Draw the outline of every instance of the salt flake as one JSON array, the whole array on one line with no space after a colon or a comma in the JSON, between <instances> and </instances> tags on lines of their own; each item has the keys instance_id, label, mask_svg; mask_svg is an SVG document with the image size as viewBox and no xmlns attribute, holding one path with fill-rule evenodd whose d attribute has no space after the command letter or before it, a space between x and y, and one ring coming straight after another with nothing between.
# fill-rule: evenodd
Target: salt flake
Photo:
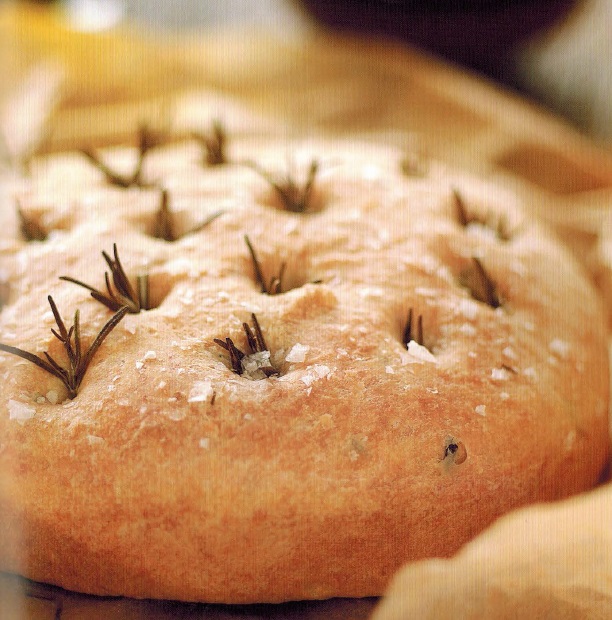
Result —
<instances>
[{"instance_id":1,"label":"salt flake","mask_svg":"<svg viewBox=\"0 0 612 620\"><path fill-rule=\"evenodd\" d=\"M308 345L303 345L297 342L291 349L285 358L285 361L292 363L304 362L306 354L310 348Z\"/></svg>"},{"instance_id":2,"label":"salt flake","mask_svg":"<svg viewBox=\"0 0 612 620\"><path fill-rule=\"evenodd\" d=\"M491 379L495 381L506 381L509 377L509 373L506 369L502 368L494 368L491 372Z\"/></svg>"},{"instance_id":3,"label":"salt flake","mask_svg":"<svg viewBox=\"0 0 612 620\"><path fill-rule=\"evenodd\" d=\"M551 352L555 354L564 359L568 357L570 349L570 344L567 342L557 338L554 338L549 344L549 348Z\"/></svg>"},{"instance_id":4,"label":"salt flake","mask_svg":"<svg viewBox=\"0 0 612 620\"><path fill-rule=\"evenodd\" d=\"M245 355L241 360L241 364L243 371L242 376L252 380L264 379L268 376L262 369L271 367L270 352L269 350L255 352L249 355Z\"/></svg>"},{"instance_id":5,"label":"salt flake","mask_svg":"<svg viewBox=\"0 0 612 620\"><path fill-rule=\"evenodd\" d=\"M412 340L407 344L407 356L403 351L401 357L403 365L410 363L422 363L426 362L431 363L438 363L438 362L434 355L424 346L419 344L416 341Z\"/></svg>"},{"instance_id":6,"label":"salt flake","mask_svg":"<svg viewBox=\"0 0 612 620\"><path fill-rule=\"evenodd\" d=\"M188 396L188 402L205 402L212 398L214 391L210 382L211 381L197 381L193 386Z\"/></svg>"},{"instance_id":7,"label":"salt flake","mask_svg":"<svg viewBox=\"0 0 612 620\"><path fill-rule=\"evenodd\" d=\"M35 408L31 407L24 403L17 401L13 400L9 400L8 405L9 415L9 419L18 421L21 425L27 420L33 418L36 412Z\"/></svg>"}]
</instances>

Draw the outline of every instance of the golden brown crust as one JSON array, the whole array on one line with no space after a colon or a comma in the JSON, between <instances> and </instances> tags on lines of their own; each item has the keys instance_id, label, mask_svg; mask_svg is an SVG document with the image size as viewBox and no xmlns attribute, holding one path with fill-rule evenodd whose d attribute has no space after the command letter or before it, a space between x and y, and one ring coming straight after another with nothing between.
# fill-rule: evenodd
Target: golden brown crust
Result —
<instances>
[{"instance_id":1,"label":"golden brown crust","mask_svg":"<svg viewBox=\"0 0 612 620\"><path fill-rule=\"evenodd\" d=\"M36 163L32 183L17 192L25 211L36 215L51 234L45 242L19 241L15 217L0 232L0 254L8 290L0 321L0 342L36 352L57 350L45 296L51 293L66 321L80 308L84 341L92 338L112 314L83 288L57 278L68 275L102 289L105 264L100 253L116 244L128 277L149 273L153 309L126 316L99 349L75 399L66 401L58 380L17 357L1 354L3 380L0 390L0 469L6 473L0 495L0 568L83 592L237 603L380 594L395 570L407 560L451 554L500 515L523 503L560 498L594 485L607 458L608 377L603 312L590 284L572 258L502 190L434 165L424 179L400 174L401 153L369 144L313 141L290 146L244 139L231 144L233 161L254 160L264 169L284 172L288 153L297 179L304 179L313 156L320 164L309 214L284 212L268 183L246 165L201 168L196 144L185 143L154 150L147 159L144 176L167 188L180 239L171 243L151 236L160 193L156 188L113 189L81 155L56 156ZM254 381L230 371L228 353L213 341L229 337L244 351L242 323L250 321L255 312L279 376ZM471 297L463 273L473 268L477 257L495 284L502 305L496 309ZM261 294L243 235L247 233L268 279L286 262L285 293ZM488 225L461 225L453 189L457 189L472 215L498 223L504 217L511 238L502 241ZM402 337L409 309L422 316L424 346L405 347ZM116 165L130 164L131 150L105 153ZM224 212L199 232L186 232L220 209Z\"/></svg>"}]
</instances>

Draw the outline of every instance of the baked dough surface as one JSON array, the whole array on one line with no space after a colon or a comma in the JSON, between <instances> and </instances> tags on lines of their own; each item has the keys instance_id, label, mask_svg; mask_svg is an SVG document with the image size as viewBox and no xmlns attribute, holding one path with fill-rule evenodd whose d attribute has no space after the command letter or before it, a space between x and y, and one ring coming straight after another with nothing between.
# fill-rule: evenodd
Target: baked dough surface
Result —
<instances>
[{"instance_id":1,"label":"baked dough surface","mask_svg":"<svg viewBox=\"0 0 612 620\"><path fill-rule=\"evenodd\" d=\"M63 360L46 297L51 293L67 325L78 307L83 340L88 343L112 314L83 288L58 278L69 275L103 290L106 265L101 255L115 244L128 277L148 273L153 308L126 316L98 349L75 399L67 399L60 381L25 360L0 352L0 569L87 593L232 603L381 595L394 572L407 560L450 556L501 514L530 502L560 498L594 486L608 457L608 369L603 309L581 268L544 228L529 219L514 197L499 188L432 163L426 176L409 177L400 172L401 152L373 144L316 140L293 143L245 139L230 142L232 161L253 160L266 170L282 174L289 168L301 183L313 158L320 162L309 213L286 212L268 182L244 164L202 167L197 144L186 142L154 149L145 161L144 178L168 189L178 240L169 242L151 236L160 200L158 187L116 189L80 154L55 155L33 162L32 178L14 191L24 210L51 233L45 242L24 242L13 209L4 211L0 247L3 305L0 316L0 342ZM213 340L231 338L242 351L247 345L242 325L256 314L278 375L258 380L232 372L227 352ZM473 298L460 274L474 265L478 257L495 284L502 305L496 308ZM248 234L268 281L286 264L282 294L261 294L243 235ZM503 222L511 237L502 241L488 225L459 223L453 190L459 192L469 212L488 222ZM423 347L402 342L409 309L423 320ZM115 167L129 169L135 156L132 148L104 152ZM219 209L223 212L199 232L187 232Z\"/></svg>"}]
</instances>

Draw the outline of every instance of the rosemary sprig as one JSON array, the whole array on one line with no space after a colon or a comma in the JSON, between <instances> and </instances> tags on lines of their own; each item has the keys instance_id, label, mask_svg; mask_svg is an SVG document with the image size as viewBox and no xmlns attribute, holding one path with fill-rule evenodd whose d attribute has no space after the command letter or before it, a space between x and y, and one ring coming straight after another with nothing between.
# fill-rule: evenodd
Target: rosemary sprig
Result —
<instances>
[{"instance_id":1,"label":"rosemary sprig","mask_svg":"<svg viewBox=\"0 0 612 620\"><path fill-rule=\"evenodd\" d=\"M282 262L278 275L272 277L267 284L262 271L261 266L249 237L245 234L244 239L249 251L254 267L256 279L261 288L261 292L269 295L273 295L282 293L282 282L286 267L286 263Z\"/></svg>"},{"instance_id":2,"label":"rosemary sprig","mask_svg":"<svg viewBox=\"0 0 612 620\"><path fill-rule=\"evenodd\" d=\"M202 150L202 156L201 161L203 166L211 167L228 163L227 153L226 155L227 135L222 123L218 120L214 120L212 124L211 134L205 134L197 132L192 132L192 138L196 140L200 145Z\"/></svg>"},{"instance_id":3,"label":"rosemary sprig","mask_svg":"<svg viewBox=\"0 0 612 620\"><path fill-rule=\"evenodd\" d=\"M136 292L132 287L120 261L116 243L113 246L113 259L103 250L102 254L111 272L113 286L112 288L109 276L105 271L106 294L91 286L74 278L66 276L60 276L61 280L68 281L83 287L90 291L92 297L106 306L114 312L125 305L130 313L136 314L143 310L148 309L148 276L140 276Z\"/></svg>"},{"instance_id":4,"label":"rosemary sprig","mask_svg":"<svg viewBox=\"0 0 612 620\"><path fill-rule=\"evenodd\" d=\"M403 343L407 346L411 341L415 341L422 346L424 345L423 330L423 324L422 315L418 315L416 322L416 330L414 330L413 319L413 309L410 307L403 335Z\"/></svg>"},{"instance_id":5,"label":"rosemary sprig","mask_svg":"<svg viewBox=\"0 0 612 620\"><path fill-rule=\"evenodd\" d=\"M278 178L260 167L257 163L250 161L244 162L267 181L273 188L279 197L285 210L295 213L307 213L311 208L311 197L314 184L319 167L317 160L312 160L309 169L306 181L303 186L298 185L289 171L284 178Z\"/></svg>"},{"instance_id":6,"label":"rosemary sprig","mask_svg":"<svg viewBox=\"0 0 612 620\"><path fill-rule=\"evenodd\" d=\"M467 209L464 199L457 189L452 189L457 220L460 225L464 228L473 223L477 223L490 229L494 232L497 238L502 241L510 241L511 235L506 217L502 213L496 220L494 214L489 213L484 219L475 214L470 214Z\"/></svg>"},{"instance_id":7,"label":"rosemary sprig","mask_svg":"<svg viewBox=\"0 0 612 620\"><path fill-rule=\"evenodd\" d=\"M27 241L45 241L48 237L48 232L36 219L25 214L19 201L16 200L16 210L19 221L21 236Z\"/></svg>"},{"instance_id":8,"label":"rosemary sprig","mask_svg":"<svg viewBox=\"0 0 612 620\"><path fill-rule=\"evenodd\" d=\"M252 328L245 321L243 324L243 329L246 335L249 349L249 353L245 353L236 347L232 339L228 337L224 340L220 339L214 339L214 342L229 353L231 367L233 372L240 375L244 374L245 368L243 361L247 356L258 353L269 352L268 348L258 321L256 315L252 312L251 317L253 324ZM266 377L280 374L271 364L267 366L258 366L257 369Z\"/></svg>"},{"instance_id":9,"label":"rosemary sprig","mask_svg":"<svg viewBox=\"0 0 612 620\"><path fill-rule=\"evenodd\" d=\"M141 125L138 134L138 158L134 169L131 174L122 174L117 172L112 169L104 162L96 151L89 147L81 149L81 153L94 165L103 173L108 183L121 188L128 188L134 186L145 187L148 185L142 178L142 171L145 158L149 151L161 143L161 139L146 125Z\"/></svg>"},{"instance_id":10,"label":"rosemary sprig","mask_svg":"<svg viewBox=\"0 0 612 620\"><path fill-rule=\"evenodd\" d=\"M167 189L162 189L159 208L156 213L153 232L153 237L171 242L176 241L177 237L174 224L173 218L169 208L169 197Z\"/></svg>"},{"instance_id":11,"label":"rosemary sprig","mask_svg":"<svg viewBox=\"0 0 612 620\"><path fill-rule=\"evenodd\" d=\"M487 304L493 308L497 308L502 305L495 283L478 258L472 256L472 265L463 271L460 275L460 283L467 288L468 288L473 298L479 301Z\"/></svg>"},{"instance_id":12,"label":"rosemary sprig","mask_svg":"<svg viewBox=\"0 0 612 620\"><path fill-rule=\"evenodd\" d=\"M207 226L218 217L224 213L224 210L215 211L204 220L192 228L179 235L176 230L173 214L169 205L169 194L167 189L162 189L160 199L160 204L156 213L152 236L170 242L176 241L186 235L198 232Z\"/></svg>"},{"instance_id":13,"label":"rosemary sprig","mask_svg":"<svg viewBox=\"0 0 612 620\"><path fill-rule=\"evenodd\" d=\"M49 353L45 352L44 358L16 347L0 343L0 350L16 355L33 363L47 372L60 379L68 390L68 397L71 399L75 398L91 360L104 340L122 319L128 311L127 307L121 307L109 320L100 331L87 351L83 355L80 331L79 310L75 311L73 325L67 330L53 299L49 294L48 299L58 330L51 328L52 334L63 344L68 360L67 368L62 367Z\"/></svg>"}]
</instances>

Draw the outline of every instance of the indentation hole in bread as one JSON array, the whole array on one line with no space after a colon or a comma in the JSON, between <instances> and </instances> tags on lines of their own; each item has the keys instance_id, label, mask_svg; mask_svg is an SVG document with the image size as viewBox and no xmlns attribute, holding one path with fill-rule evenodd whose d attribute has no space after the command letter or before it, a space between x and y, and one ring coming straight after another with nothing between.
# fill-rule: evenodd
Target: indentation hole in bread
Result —
<instances>
[{"instance_id":1,"label":"indentation hole in bread","mask_svg":"<svg viewBox=\"0 0 612 620\"><path fill-rule=\"evenodd\" d=\"M140 218L143 223L145 234L155 238L170 242L174 242L189 234L197 233L204 229L223 213L219 210L204 213L195 213L191 210L177 209L172 203L172 198L167 190L163 189L160 193L159 199L154 212L149 220L145 222Z\"/></svg>"},{"instance_id":2,"label":"indentation hole in bread","mask_svg":"<svg viewBox=\"0 0 612 620\"><path fill-rule=\"evenodd\" d=\"M483 261L478 258L473 257L471 262L464 266L459 274L458 279L459 284L468 290L474 299L489 306L494 309L502 306L502 300L500 296L496 280L490 274Z\"/></svg>"},{"instance_id":3,"label":"indentation hole in bread","mask_svg":"<svg viewBox=\"0 0 612 620\"><path fill-rule=\"evenodd\" d=\"M246 269L259 289L261 293L270 295L281 294L300 287L308 283L320 283L319 279L311 279L300 269L304 262L298 256L288 259L273 255L259 250L249 236L245 234L244 239L248 255L248 265Z\"/></svg>"},{"instance_id":4,"label":"indentation hole in bread","mask_svg":"<svg viewBox=\"0 0 612 620\"><path fill-rule=\"evenodd\" d=\"M467 451L463 443L452 437L448 437L445 439L442 460L448 463L453 463L458 465L464 462L467 458Z\"/></svg>"},{"instance_id":5,"label":"indentation hole in bread","mask_svg":"<svg viewBox=\"0 0 612 620\"><path fill-rule=\"evenodd\" d=\"M280 210L298 214L308 214L322 211L326 205L326 199L317 181L319 166L317 160L312 160L308 168L297 172L290 168L284 173L269 172L254 162L246 162L252 169L267 181L268 185L267 189L256 197L256 201L260 204Z\"/></svg>"},{"instance_id":6,"label":"indentation hole in bread","mask_svg":"<svg viewBox=\"0 0 612 620\"><path fill-rule=\"evenodd\" d=\"M262 328L255 314L251 313L251 322L242 322L242 333L238 335L228 335L214 339L214 343L223 351L222 360L231 371L249 380L263 380L280 374L272 360L273 356L268 344Z\"/></svg>"},{"instance_id":7,"label":"indentation hole in bread","mask_svg":"<svg viewBox=\"0 0 612 620\"><path fill-rule=\"evenodd\" d=\"M71 213L66 209L57 208L53 211L48 207L37 206L37 207L30 206L24 207L18 199L15 204L19 237L27 242L34 241L46 241L50 233L54 230L70 230L73 223L73 218Z\"/></svg>"},{"instance_id":8,"label":"indentation hole in bread","mask_svg":"<svg viewBox=\"0 0 612 620\"><path fill-rule=\"evenodd\" d=\"M401 310L398 323L398 338L406 350L409 344L413 342L425 348L430 352L434 352L438 336L437 327L435 320L429 313L422 314L417 306L411 306L407 311Z\"/></svg>"},{"instance_id":9,"label":"indentation hole in bread","mask_svg":"<svg viewBox=\"0 0 612 620\"><path fill-rule=\"evenodd\" d=\"M154 274L146 274L146 276L148 280L148 304L145 310L149 310L157 308L161 306L164 300L169 294L174 284L173 278L171 278L167 273L156 273ZM140 274L140 275L136 277L136 286L138 286L140 280L145 274Z\"/></svg>"},{"instance_id":10,"label":"indentation hole in bread","mask_svg":"<svg viewBox=\"0 0 612 620\"><path fill-rule=\"evenodd\" d=\"M168 274L157 274L151 275L145 272L133 274L126 270L120 260L116 244L113 244L113 257L103 251L104 258L108 268L104 271L103 284L99 282L97 286L71 276L62 275L59 279L89 290L92 297L115 312L122 306L128 307L130 313L136 314L143 310L148 310L158 307L169 292L173 282Z\"/></svg>"},{"instance_id":11,"label":"indentation hole in bread","mask_svg":"<svg viewBox=\"0 0 612 620\"><path fill-rule=\"evenodd\" d=\"M471 204L459 189L453 187L452 192L452 205L455 219L460 226L469 231L471 227L480 227L485 229L498 240L504 242L509 241L513 235L507 216L503 213L497 213L491 210L485 211Z\"/></svg>"}]
</instances>

